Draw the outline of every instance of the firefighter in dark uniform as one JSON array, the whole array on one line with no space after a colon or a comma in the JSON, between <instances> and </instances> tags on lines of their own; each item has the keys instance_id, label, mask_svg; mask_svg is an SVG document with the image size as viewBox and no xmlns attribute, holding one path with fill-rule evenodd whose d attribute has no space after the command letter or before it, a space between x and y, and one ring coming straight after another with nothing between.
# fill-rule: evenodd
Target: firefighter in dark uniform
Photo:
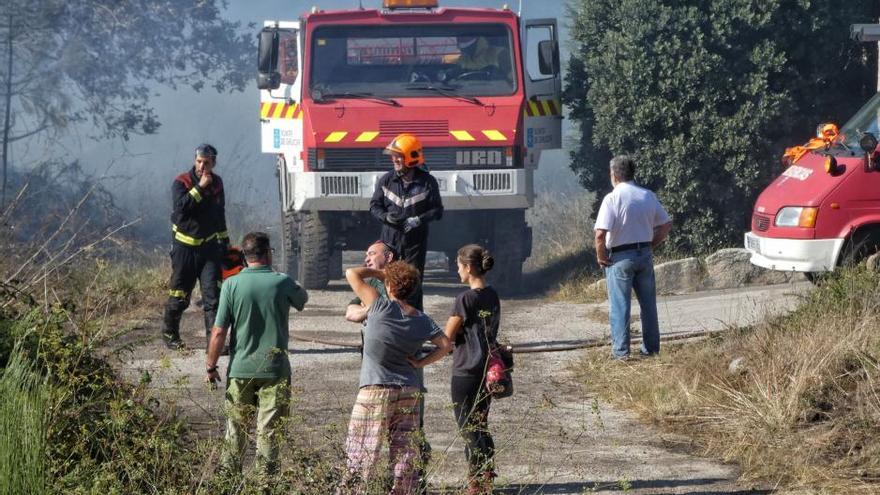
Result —
<instances>
[{"instance_id":1,"label":"firefighter in dark uniform","mask_svg":"<svg viewBox=\"0 0 880 495\"><path fill-rule=\"evenodd\" d=\"M394 169L383 175L378 181L370 203L370 213L382 223L381 240L392 247L399 254L401 259L415 266L423 277L427 250L428 222L442 218L443 208L438 183L433 176L421 167L425 163L422 145L414 134L404 133L397 136L385 149L385 153L391 156ZM423 309L421 284L408 302L419 310Z\"/></svg>"},{"instance_id":2,"label":"firefighter in dark uniform","mask_svg":"<svg viewBox=\"0 0 880 495\"><path fill-rule=\"evenodd\" d=\"M208 143L196 148L193 168L177 176L172 185L173 211L171 217L173 235L171 255L172 271L169 296L165 307L163 337L167 346L174 349L183 347L179 332L181 316L190 303L191 293L198 279L202 295L206 336L210 340L210 334L217 312L222 259L229 242L226 224L224 190L221 177L213 173L217 155L217 149Z\"/></svg>"}]
</instances>

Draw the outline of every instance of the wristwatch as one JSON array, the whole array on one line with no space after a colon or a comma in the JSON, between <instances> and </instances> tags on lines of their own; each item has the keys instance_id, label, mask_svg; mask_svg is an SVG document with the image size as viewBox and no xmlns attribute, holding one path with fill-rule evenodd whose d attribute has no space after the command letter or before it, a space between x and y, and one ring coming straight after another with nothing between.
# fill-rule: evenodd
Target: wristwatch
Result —
<instances>
[{"instance_id":1,"label":"wristwatch","mask_svg":"<svg viewBox=\"0 0 880 495\"><path fill-rule=\"evenodd\" d=\"M206 371L208 373L216 372L218 368L217 368L216 364L215 366L207 368Z\"/></svg>"}]
</instances>

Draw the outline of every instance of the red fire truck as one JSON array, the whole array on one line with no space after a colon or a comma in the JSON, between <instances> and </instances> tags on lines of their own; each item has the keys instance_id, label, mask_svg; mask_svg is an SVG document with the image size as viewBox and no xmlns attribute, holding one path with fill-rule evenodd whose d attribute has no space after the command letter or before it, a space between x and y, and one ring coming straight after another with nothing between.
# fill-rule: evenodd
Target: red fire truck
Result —
<instances>
[{"instance_id":1,"label":"red fire truck","mask_svg":"<svg viewBox=\"0 0 880 495\"><path fill-rule=\"evenodd\" d=\"M446 253L450 260L461 245L475 241L490 247L496 258L496 285L515 289L520 283L522 264L531 252L531 231L524 214L534 201L533 176L543 150L561 147L560 68L556 19L522 20L510 9L440 8L435 0L385 0L382 8L335 11L312 10L295 21L267 21L260 35L258 85L261 90L262 151L276 156L284 232L282 267L309 288L320 288L341 274L342 250L363 250L379 236L380 223L369 215L368 205L378 178L392 167L382 150L398 133L411 132L422 141L428 169L439 182L445 211L442 221L432 223L428 249ZM472 57L464 64L463 49L473 45L486 55Z\"/></svg>"},{"instance_id":2,"label":"red fire truck","mask_svg":"<svg viewBox=\"0 0 880 495\"><path fill-rule=\"evenodd\" d=\"M815 138L805 145L788 149L784 158L788 168L758 196L753 213L751 231L745 234L745 246L751 253L751 262L758 266L775 270L804 272L813 281L819 273L835 270L837 266L857 263L880 249L880 150L877 137L880 132L880 92L872 98L839 130L835 124L820 125ZM852 38L862 41L880 41L880 25L859 24L852 27Z\"/></svg>"}]
</instances>

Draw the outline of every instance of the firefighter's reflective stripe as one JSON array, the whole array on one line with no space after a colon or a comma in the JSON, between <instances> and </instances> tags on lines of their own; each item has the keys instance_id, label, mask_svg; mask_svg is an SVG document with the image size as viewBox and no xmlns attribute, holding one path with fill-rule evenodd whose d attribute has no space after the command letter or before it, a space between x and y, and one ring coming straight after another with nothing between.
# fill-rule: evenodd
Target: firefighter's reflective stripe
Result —
<instances>
[{"instance_id":1,"label":"firefighter's reflective stripe","mask_svg":"<svg viewBox=\"0 0 880 495\"><path fill-rule=\"evenodd\" d=\"M461 141L475 141L475 139L468 131L464 130L451 130L450 133L456 140Z\"/></svg>"},{"instance_id":2,"label":"firefighter's reflective stripe","mask_svg":"<svg viewBox=\"0 0 880 495\"><path fill-rule=\"evenodd\" d=\"M329 134L324 140L324 142L331 143L336 143L342 141L348 133L347 131L334 131Z\"/></svg>"},{"instance_id":3,"label":"firefighter's reflective stripe","mask_svg":"<svg viewBox=\"0 0 880 495\"><path fill-rule=\"evenodd\" d=\"M414 205L427 199L429 194L427 191L417 194L404 200L388 188L383 186L383 191L384 195L387 199L398 207L403 208Z\"/></svg>"},{"instance_id":4,"label":"firefighter's reflective stripe","mask_svg":"<svg viewBox=\"0 0 880 495\"><path fill-rule=\"evenodd\" d=\"M218 239L227 239L229 238L228 231L221 231L214 234L216 235Z\"/></svg>"},{"instance_id":5,"label":"firefighter's reflective stripe","mask_svg":"<svg viewBox=\"0 0 880 495\"><path fill-rule=\"evenodd\" d=\"M263 102L260 107L260 114L261 118L266 119L270 118L277 119L302 119L302 107L298 104L273 103Z\"/></svg>"},{"instance_id":6,"label":"firefighter's reflective stripe","mask_svg":"<svg viewBox=\"0 0 880 495\"><path fill-rule=\"evenodd\" d=\"M497 130L483 130L482 133L489 139L493 141L503 141L507 139L504 134Z\"/></svg>"},{"instance_id":7,"label":"firefighter's reflective stripe","mask_svg":"<svg viewBox=\"0 0 880 495\"><path fill-rule=\"evenodd\" d=\"M177 289L171 289L173 290L169 290L169 295L170 297L174 297L182 299L186 299L187 298L187 294L185 291Z\"/></svg>"},{"instance_id":8,"label":"firefighter's reflective stripe","mask_svg":"<svg viewBox=\"0 0 880 495\"><path fill-rule=\"evenodd\" d=\"M205 238L195 238L187 235L179 231L178 227L176 225L172 225L172 229L174 233L174 238L184 244L191 246L199 246L216 238L228 238L228 235L226 231L215 233Z\"/></svg>"},{"instance_id":9,"label":"firefighter's reflective stripe","mask_svg":"<svg viewBox=\"0 0 880 495\"><path fill-rule=\"evenodd\" d=\"M193 187L188 191L189 195L193 197L197 202L201 202L202 201L202 197L200 193L197 189L197 188Z\"/></svg>"},{"instance_id":10,"label":"firefighter's reflective stripe","mask_svg":"<svg viewBox=\"0 0 880 495\"><path fill-rule=\"evenodd\" d=\"M556 116L561 115L561 103L555 99L549 100L529 100L524 107L523 113L525 117L533 117Z\"/></svg>"},{"instance_id":11,"label":"firefighter's reflective stripe","mask_svg":"<svg viewBox=\"0 0 880 495\"><path fill-rule=\"evenodd\" d=\"M380 133L379 131L366 131L359 134L355 141L358 142L370 142L374 140Z\"/></svg>"}]
</instances>

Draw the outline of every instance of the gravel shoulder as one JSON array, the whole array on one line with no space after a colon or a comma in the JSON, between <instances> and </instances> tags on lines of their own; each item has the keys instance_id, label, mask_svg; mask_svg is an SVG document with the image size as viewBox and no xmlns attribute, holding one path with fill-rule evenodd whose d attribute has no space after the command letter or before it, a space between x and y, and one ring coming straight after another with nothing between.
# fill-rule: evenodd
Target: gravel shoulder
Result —
<instances>
[{"instance_id":1,"label":"gravel shoulder","mask_svg":"<svg viewBox=\"0 0 880 495\"><path fill-rule=\"evenodd\" d=\"M590 393L589 384L575 379L571 367L584 353L584 350L516 355L515 396L492 403L489 424L497 445L498 493L551 494L610 493L622 491L637 494L755 494L771 492L737 484L737 467L692 455L686 439L661 433L639 422L633 414L610 407ZM222 391L209 391L201 382L204 375L204 338L200 312L189 309L182 324L182 336L193 351L166 351L158 338L158 319L149 322L136 332L144 338L123 363L123 372L133 380L148 372L166 400L176 401L181 411L191 417L201 434L222 438ZM313 442L328 437L341 442L357 389L360 356L355 349L293 340L290 349L295 399L294 412L302 421L303 441ZM748 324L793 308L800 295L810 289L804 283L663 297L658 300L662 334L671 335L697 331L718 331ZM510 343L561 343L608 336L606 304L579 304L547 301L538 297L502 300L502 339ZM432 485L440 493L463 485L466 471L462 443L456 431L449 394L450 358L427 368L426 432L434 452L431 468ZM310 291L310 300L305 310L291 315L292 335L358 343L359 326L343 321L344 308L352 294L337 281L326 291ZM453 298L461 289L455 282L434 276L426 284L425 311L442 325L451 309Z\"/></svg>"}]
</instances>

